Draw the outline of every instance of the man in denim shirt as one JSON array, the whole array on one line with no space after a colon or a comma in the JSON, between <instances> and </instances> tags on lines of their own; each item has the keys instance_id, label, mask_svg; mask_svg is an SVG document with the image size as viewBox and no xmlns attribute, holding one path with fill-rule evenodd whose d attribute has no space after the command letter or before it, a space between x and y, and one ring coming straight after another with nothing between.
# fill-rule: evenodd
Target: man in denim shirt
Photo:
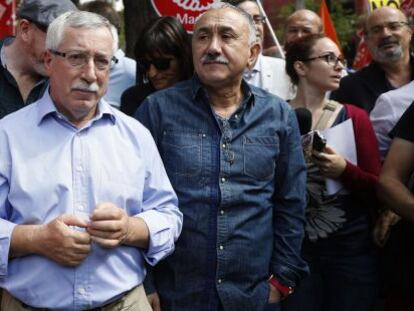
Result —
<instances>
[{"instance_id":1,"label":"man in denim shirt","mask_svg":"<svg viewBox=\"0 0 414 311\"><path fill-rule=\"evenodd\" d=\"M150 95L135 115L151 132L157 144L171 181L178 195L180 208L184 215L183 230L174 254L156 266L153 272L153 288L146 287L147 293L157 290L163 310L262 310L268 302L274 303L290 293L308 272L306 263L299 256L303 235L305 196L305 167L295 115L285 102L261 89L249 85L242 80L244 68L254 62L260 50L260 46L256 41L255 26L251 17L239 9L223 3L219 8L211 9L201 16L195 26L192 45L196 76L173 87Z\"/></svg>"}]
</instances>

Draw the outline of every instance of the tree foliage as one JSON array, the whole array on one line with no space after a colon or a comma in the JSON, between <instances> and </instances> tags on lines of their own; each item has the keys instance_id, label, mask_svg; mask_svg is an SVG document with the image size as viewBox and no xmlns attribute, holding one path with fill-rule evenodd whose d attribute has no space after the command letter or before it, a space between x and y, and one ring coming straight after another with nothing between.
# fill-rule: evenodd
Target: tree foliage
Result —
<instances>
[{"instance_id":1,"label":"tree foliage","mask_svg":"<svg viewBox=\"0 0 414 311\"><path fill-rule=\"evenodd\" d=\"M330 8L330 14L334 24L339 39L343 48L346 48L351 38L354 36L359 19L359 16L355 14L353 10L345 9L341 1L330 1L329 10ZM276 19L283 24L287 17L295 11L295 4L289 4L283 6L277 10ZM319 2L311 0L305 0L305 8L313 11L318 14L320 5ZM278 29L275 29L278 38L282 38L283 31L283 27L279 27Z\"/></svg>"}]
</instances>

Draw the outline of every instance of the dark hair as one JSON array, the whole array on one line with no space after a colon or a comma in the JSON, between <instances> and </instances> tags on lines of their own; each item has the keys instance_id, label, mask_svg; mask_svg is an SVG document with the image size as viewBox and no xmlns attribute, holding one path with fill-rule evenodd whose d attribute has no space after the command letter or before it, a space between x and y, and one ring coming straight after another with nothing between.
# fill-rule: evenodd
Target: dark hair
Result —
<instances>
[{"instance_id":1,"label":"dark hair","mask_svg":"<svg viewBox=\"0 0 414 311\"><path fill-rule=\"evenodd\" d=\"M286 60L285 69L293 84L297 85L299 81L299 77L294 67L295 61L302 61L306 60L311 56L314 45L321 39L326 38L325 34L311 34L298 39L291 42L286 46Z\"/></svg>"},{"instance_id":2,"label":"dark hair","mask_svg":"<svg viewBox=\"0 0 414 311\"><path fill-rule=\"evenodd\" d=\"M81 10L90 12L95 13L104 17L109 20L109 21L117 30L118 34L120 33L121 25L121 23L119 15L113 7L112 5L105 1L99 0L95 0L82 5L80 8Z\"/></svg>"},{"instance_id":3,"label":"dark hair","mask_svg":"<svg viewBox=\"0 0 414 311\"><path fill-rule=\"evenodd\" d=\"M193 64L190 38L180 22L175 17L169 16L163 16L152 20L144 26L136 42L134 50L134 55L138 63L140 59L156 54L167 54L175 56L178 61L178 67L180 71L180 75L179 80L185 80L190 78L193 74ZM141 72L144 70L138 70L137 75L137 83L139 84L144 83L146 72Z\"/></svg>"}]
</instances>

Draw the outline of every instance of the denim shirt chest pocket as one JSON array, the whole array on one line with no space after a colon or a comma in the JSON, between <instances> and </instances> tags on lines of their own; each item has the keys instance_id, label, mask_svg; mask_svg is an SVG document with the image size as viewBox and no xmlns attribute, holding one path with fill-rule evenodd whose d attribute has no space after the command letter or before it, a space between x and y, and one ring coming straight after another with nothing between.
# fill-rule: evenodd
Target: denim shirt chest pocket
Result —
<instances>
[{"instance_id":1,"label":"denim shirt chest pocket","mask_svg":"<svg viewBox=\"0 0 414 311\"><path fill-rule=\"evenodd\" d=\"M161 146L162 144L162 158L168 174L180 175L184 177L192 177L199 176L201 172L202 160L202 139L204 134L196 133L183 133L168 131L163 131Z\"/></svg>"},{"instance_id":2,"label":"denim shirt chest pocket","mask_svg":"<svg viewBox=\"0 0 414 311\"><path fill-rule=\"evenodd\" d=\"M273 178L276 168L276 161L279 154L279 140L277 136L250 136L246 135L242 137L244 165L244 173L249 176L255 178L262 180L268 180Z\"/></svg>"}]
</instances>

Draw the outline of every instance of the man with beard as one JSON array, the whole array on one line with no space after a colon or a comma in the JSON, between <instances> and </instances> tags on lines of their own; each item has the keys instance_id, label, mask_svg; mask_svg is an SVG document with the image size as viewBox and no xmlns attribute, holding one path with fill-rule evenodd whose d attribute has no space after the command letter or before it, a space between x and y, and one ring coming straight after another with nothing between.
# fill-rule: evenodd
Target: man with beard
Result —
<instances>
[{"instance_id":1,"label":"man with beard","mask_svg":"<svg viewBox=\"0 0 414 311\"><path fill-rule=\"evenodd\" d=\"M278 97L245 82L242 77L245 68L254 62L260 50L253 18L242 9L226 4L219 4L219 8L212 9L203 14L195 25L192 41L193 58L196 75L190 80L181 82L170 88L158 92L148 97L138 110L136 116L151 132L158 146L169 177L178 196L180 210L184 213L183 233L177 243L175 253L164 262L157 265L153 270L154 285L160 297L162 310L241 310L250 311L263 310L267 302L274 303L289 295L307 273L307 266L300 256L303 234L305 198L305 166L296 117L289 105Z\"/></svg>"},{"instance_id":2,"label":"man with beard","mask_svg":"<svg viewBox=\"0 0 414 311\"><path fill-rule=\"evenodd\" d=\"M365 26L365 39L369 49L373 57L371 64L355 73L343 78L339 89L331 93L331 98L337 101L349 103L359 106L369 112L372 110L378 97L383 93L393 89L398 88L410 82L413 78L414 70L412 58L410 56L410 43L412 35L412 31L409 25L406 17L400 10L390 7L382 7L375 10L367 19Z\"/></svg>"},{"instance_id":3,"label":"man with beard","mask_svg":"<svg viewBox=\"0 0 414 311\"><path fill-rule=\"evenodd\" d=\"M6 115L17 110L41 97L45 88L45 71L43 63L43 57L45 50L45 45L46 31L50 23L57 17L66 11L76 10L76 6L69 0L24 0L21 5L17 13L19 20L16 33L16 37L6 37L0 41L0 119Z\"/></svg>"}]
</instances>

